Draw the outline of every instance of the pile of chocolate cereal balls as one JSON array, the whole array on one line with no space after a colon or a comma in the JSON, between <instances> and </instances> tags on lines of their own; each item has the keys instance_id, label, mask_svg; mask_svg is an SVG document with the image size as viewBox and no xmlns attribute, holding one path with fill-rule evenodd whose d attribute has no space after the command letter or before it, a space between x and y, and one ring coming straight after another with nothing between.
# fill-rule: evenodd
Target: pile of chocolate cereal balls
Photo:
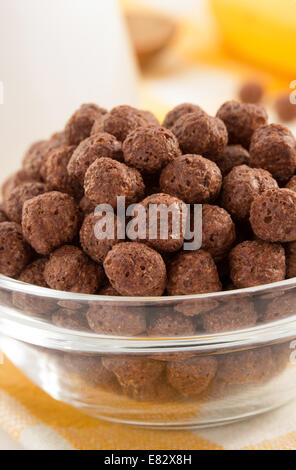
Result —
<instances>
[{"instance_id":1,"label":"pile of chocolate cereal balls","mask_svg":"<svg viewBox=\"0 0 296 470\"><path fill-rule=\"evenodd\" d=\"M94 104L83 104L67 122L65 129L46 140L34 143L24 156L22 167L2 185L3 201L0 214L0 273L27 283L67 292L119 296L149 297L200 294L256 286L279 281L296 276L296 142L291 131L281 125L269 124L266 110L260 105L229 101L221 106L214 118L195 104L182 104L169 111L161 125L152 113L127 106L118 106L108 112ZM96 238L94 228L98 219L93 210L98 204L108 204L116 209L117 196L125 196L127 204L140 203L148 214L149 203L175 204L181 210L182 204L203 204L202 248L194 251L183 251L184 237L174 238L170 232L167 239L120 240L116 235L111 241ZM193 334L196 328L194 309L155 314L147 321L145 314L139 311L135 314L122 307L108 314L101 307L100 314L91 306L85 316L66 307L59 310L48 301L44 313L44 305L29 305L24 295L15 293L13 301L18 308L49 314L55 324L72 327L87 327L97 332L133 334ZM217 315L217 310L203 312L199 329L223 331L231 325L250 326L258 322L258 315L254 308L244 309L234 300L232 306ZM278 314L277 300L271 301L265 314L270 320Z\"/></svg>"}]
</instances>

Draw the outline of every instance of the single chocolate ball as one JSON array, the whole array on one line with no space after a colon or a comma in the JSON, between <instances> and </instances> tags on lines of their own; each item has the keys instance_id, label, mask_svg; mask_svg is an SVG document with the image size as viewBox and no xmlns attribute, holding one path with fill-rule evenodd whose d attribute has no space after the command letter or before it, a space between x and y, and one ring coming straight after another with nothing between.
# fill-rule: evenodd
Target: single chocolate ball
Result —
<instances>
[{"instance_id":1,"label":"single chocolate ball","mask_svg":"<svg viewBox=\"0 0 296 470\"><path fill-rule=\"evenodd\" d=\"M71 177L74 178L83 186L86 171L95 160L102 157L110 158L119 161L123 161L122 144L116 140L115 136L105 133L98 133L100 134L95 134L81 142L74 152L68 164L68 172Z\"/></svg>"},{"instance_id":2,"label":"single chocolate ball","mask_svg":"<svg viewBox=\"0 0 296 470\"><path fill-rule=\"evenodd\" d=\"M231 171L224 179L221 194L221 206L229 212L233 218L239 221L248 220L250 213L251 205L255 197L269 189L278 188L277 182L274 180L269 172L265 170L251 168L246 165L242 165L234 168Z\"/></svg>"},{"instance_id":3,"label":"single chocolate ball","mask_svg":"<svg viewBox=\"0 0 296 470\"><path fill-rule=\"evenodd\" d=\"M124 142L123 147L124 160L126 164L135 168L144 173L156 173L176 158L181 155L181 153L178 142L174 134L169 130L159 126L150 126L138 128L129 134Z\"/></svg>"},{"instance_id":4,"label":"single chocolate ball","mask_svg":"<svg viewBox=\"0 0 296 470\"><path fill-rule=\"evenodd\" d=\"M110 391L118 393L119 386L114 374L108 370L103 366L102 359L98 356L88 356L80 354L74 353L65 353L64 356L64 363L66 370L79 376L88 385L94 387L98 387Z\"/></svg>"},{"instance_id":5,"label":"single chocolate ball","mask_svg":"<svg viewBox=\"0 0 296 470\"><path fill-rule=\"evenodd\" d=\"M251 103L255 104L259 103L262 99L264 94L264 89L262 85L259 81L249 81L244 83L241 87L239 91L239 96L240 100L244 103Z\"/></svg>"},{"instance_id":6,"label":"single chocolate ball","mask_svg":"<svg viewBox=\"0 0 296 470\"><path fill-rule=\"evenodd\" d=\"M170 264L168 274L168 281L167 290L169 295L184 295L208 293L221 291L222 286L220 282L219 277L215 263L211 255L207 252L203 250L196 250L198 251L183 252L177 255Z\"/></svg>"},{"instance_id":7,"label":"single chocolate ball","mask_svg":"<svg viewBox=\"0 0 296 470\"><path fill-rule=\"evenodd\" d=\"M278 117L281 121L286 122L290 122L296 119L296 105L292 103L290 97L290 93L283 93L285 94L280 94L276 99L274 103L274 107Z\"/></svg>"},{"instance_id":8,"label":"single chocolate ball","mask_svg":"<svg viewBox=\"0 0 296 470\"><path fill-rule=\"evenodd\" d=\"M11 191L21 184L28 182L40 182L40 178L39 180L37 180L33 178L29 175L22 169L13 174L7 179L6 179L2 185L1 190L3 199L5 200Z\"/></svg>"},{"instance_id":9,"label":"single chocolate ball","mask_svg":"<svg viewBox=\"0 0 296 470\"><path fill-rule=\"evenodd\" d=\"M217 377L228 383L235 384L241 384L256 383L264 381L270 377L273 365L271 349L270 347L243 351L225 355L219 361L219 365Z\"/></svg>"},{"instance_id":10,"label":"single chocolate ball","mask_svg":"<svg viewBox=\"0 0 296 470\"><path fill-rule=\"evenodd\" d=\"M85 194L89 201L95 204L109 204L115 209L117 205L117 197L122 196L126 197L126 205L138 202L143 198L145 189L141 174L135 169L128 167L124 164L111 159L102 157L96 160L88 169L86 173L84 186L85 190Z\"/></svg>"},{"instance_id":11,"label":"single chocolate ball","mask_svg":"<svg viewBox=\"0 0 296 470\"><path fill-rule=\"evenodd\" d=\"M278 242L283 243L296 241L296 193L288 189L279 188L281 189L271 189L263 193L255 198L251 206L250 217L251 226L256 236L263 240L270 242Z\"/></svg>"},{"instance_id":12,"label":"single chocolate ball","mask_svg":"<svg viewBox=\"0 0 296 470\"><path fill-rule=\"evenodd\" d=\"M119 242L117 235L117 230L118 218L111 212L101 216L97 216L91 213L84 220L80 233L80 243L85 253L98 263L102 264L105 258L114 245Z\"/></svg>"},{"instance_id":13,"label":"single chocolate ball","mask_svg":"<svg viewBox=\"0 0 296 470\"><path fill-rule=\"evenodd\" d=\"M162 312L155 312L149 313L148 318L149 322L147 332L148 336L160 337L161 336L165 337L184 336L192 336L195 334L196 330L195 322L192 318L184 316L183 314L178 312L174 312L172 308L162 309Z\"/></svg>"},{"instance_id":14,"label":"single chocolate ball","mask_svg":"<svg viewBox=\"0 0 296 470\"><path fill-rule=\"evenodd\" d=\"M76 293L95 294L103 280L103 272L102 268L94 263L77 247L69 245L65 245L52 253L49 260L46 264L44 272L44 277L46 282L52 289Z\"/></svg>"},{"instance_id":15,"label":"single chocolate ball","mask_svg":"<svg viewBox=\"0 0 296 470\"><path fill-rule=\"evenodd\" d=\"M39 315L49 318L51 313L56 309L57 305L54 299L47 298L19 292L13 292L13 304L18 308L27 313ZM47 258L40 258L29 265L22 271L18 278L19 281L36 286L45 288L49 288L49 287L44 278L44 271Z\"/></svg>"},{"instance_id":16,"label":"single chocolate ball","mask_svg":"<svg viewBox=\"0 0 296 470\"><path fill-rule=\"evenodd\" d=\"M185 397L190 397L198 395L207 389L216 374L218 365L217 360L213 357L197 357L195 358L190 358L183 361L173 361L167 365L167 376L169 383Z\"/></svg>"},{"instance_id":17,"label":"single chocolate ball","mask_svg":"<svg viewBox=\"0 0 296 470\"><path fill-rule=\"evenodd\" d=\"M141 113L147 121L149 125L150 124L154 126L160 126L159 120L156 117L151 111L147 110L140 110Z\"/></svg>"},{"instance_id":18,"label":"single chocolate ball","mask_svg":"<svg viewBox=\"0 0 296 470\"><path fill-rule=\"evenodd\" d=\"M34 143L27 151L23 159L23 170L26 174L28 179L32 181L41 181L42 179L40 171L41 171L42 164L52 150L60 146L60 142L54 138L53 139L45 140Z\"/></svg>"},{"instance_id":19,"label":"single chocolate ball","mask_svg":"<svg viewBox=\"0 0 296 470\"><path fill-rule=\"evenodd\" d=\"M294 242L288 243L286 246L286 252L287 270L287 277L290 278L296 277L296 241Z\"/></svg>"},{"instance_id":20,"label":"single chocolate ball","mask_svg":"<svg viewBox=\"0 0 296 470\"><path fill-rule=\"evenodd\" d=\"M203 314L201 317L203 328L207 333L217 333L248 328L254 326L258 320L258 315L251 300L245 299L237 299L233 298L226 303L216 308L212 311Z\"/></svg>"},{"instance_id":21,"label":"single chocolate ball","mask_svg":"<svg viewBox=\"0 0 296 470\"><path fill-rule=\"evenodd\" d=\"M119 243L113 247L105 259L104 264L105 272L111 284L115 289L119 293L123 296L137 296L142 297L161 296L164 292L166 285L166 269L165 264L160 254L149 247L139 243Z\"/></svg>"},{"instance_id":22,"label":"single chocolate ball","mask_svg":"<svg viewBox=\"0 0 296 470\"><path fill-rule=\"evenodd\" d=\"M102 122L102 130L116 137L120 142L124 142L130 132L131 132L137 128L147 125L151 124L151 116L150 118L146 115L142 111L137 109L130 106L122 105L123 106L118 106L112 109Z\"/></svg>"},{"instance_id":23,"label":"single chocolate ball","mask_svg":"<svg viewBox=\"0 0 296 470\"><path fill-rule=\"evenodd\" d=\"M24 203L34 197L38 196L47 192L48 188L46 184L35 182L30 183L24 183L16 187L9 193L5 199L5 208L8 218L12 221L17 223L21 223L22 219L22 212Z\"/></svg>"},{"instance_id":24,"label":"single chocolate ball","mask_svg":"<svg viewBox=\"0 0 296 470\"><path fill-rule=\"evenodd\" d=\"M144 309L140 307L134 308L130 308L119 305L105 303L101 303L100 305L93 304L89 309L86 315L89 327L96 333L101 334L124 336L138 336L146 331L146 315Z\"/></svg>"},{"instance_id":25,"label":"single chocolate ball","mask_svg":"<svg viewBox=\"0 0 296 470\"><path fill-rule=\"evenodd\" d=\"M21 226L13 222L2 222L0 225L0 273L6 276L13 277L18 276L20 273L30 261L32 256L32 252L29 246L24 239L22 233Z\"/></svg>"},{"instance_id":26,"label":"single chocolate ball","mask_svg":"<svg viewBox=\"0 0 296 470\"><path fill-rule=\"evenodd\" d=\"M214 161L218 166L224 178L234 167L244 165L249 165L249 152L245 148L240 145L229 145L225 147L223 152L220 156L216 157Z\"/></svg>"},{"instance_id":27,"label":"single chocolate ball","mask_svg":"<svg viewBox=\"0 0 296 470\"><path fill-rule=\"evenodd\" d=\"M257 168L263 168L267 170L281 183L285 183L294 175L296 168L296 142L294 136L291 131L287 128L278 124L270 124L259 129L253 134L250 150L250 165Z\"/></svg>"},{"instance_id":28,"label":"single chocolate ball","mask_svg":"<svg viewBox=\"0 0 296 470\"><path fill-rule=\"evenodd\" d=\"M194 154L198 154L211 159L218 155L222 154L223 151L228 142L227 130L224 123L218 118L212 117L202 112L196 112L182 115L176 122L172 130L179 142L180 147L183 153Z\"/></svg>"},{"instance_id":29,"label":"single chocolate ball","mask_svg":"<svg viewBox=\"0 0 296 470\"><path fill-rule=\"evenodd\" d=\"M106 369L114 373L123 390L124 394L138 400L151 400L155 395L155 387L160 381L164 368L163 364L159 361L155 361L144 357L134 357L113 355L115 356L103 357L103 364Z\"/></svg>"},{"instance_id":30,"label":"single chocolate ball","mask_svg":"<svg viewBox=\"0 0 296 470\"><path fill-rule=\"evenodd\" d=\"M222 175L217 165L213 162L204 158L199 155L192 155L188 154L177 158L166 166L162 171L160 178L160 185L162 192L176 197L189 204L214 202L220 193L222 182Z\"/></svg>"},{"instance_id":31,"label":"single chocolate ball","mask_svg":"<svg viewBox=\"0 0 296 470\"><path fill-rule=\"evenodd\" d=\"M187 212L187 207L181 200L163 193L158 193L150 196L143 200L139 205L145 209L146 231L144 227L138 227L139 231L143 232L140 240L137 238L138 241L142 241L157 251L168 253L176 252L182 248L184 241L184 237L186 229Z\"/></svg>"},{"instance_id":32,"label":"single chocolate ball","mask_svg":"<svg viewBox=\"0 0 296 470\"><path fill-rule=\"evenodd\" d=\"M52 252L55 248L72 241L78 232L80 217L78 209L73 198L66 194L58 192L49 192L33 198L25 202L23 208L22 223L23 233L26 240L34 249L37 253L47 255Z\"/></svg>"},{"instance_id":33,"label":"single chocolate ball","mask_svg":"<svg viewBox=\"0 0 296 470\"><path fill-rule=\"evenodd\" d=\"M288 189L289 189L296 192L296 176L293 176L286 185L285 188Z\"/></svg>"},{"instance_id":34,"label":"single chocolate ball","mask_svg":"<svg viewBox=\"0 0 296 470\"><path fill-rule=\"evenodd\" d=\"M53 324L61 328L76 330L82 331L89 330L89 327L87 322L86 317L84 312L75 311L66 309L60 309L53 313L51 319Z\"/></svg>"},{"instance_id":35,"label":"single chocolate ball","mask_svg":"<svg viewBox=\"0 0 296 470\"><path fill-rule=\"evenodd\" d=\"M90 136L92 128L96 120L98 120L108 112L106 110L94 104L83 104L72 116L69 120L66 126L65 130L65 134L68 145L79 145L79 143L85 139Z\"/></svg>"},{"instance_id":36,"label":"single chocolate ball","mask_svg":"<svg viewBox=\"0 0 296 470\"><path fill-rule=\"evenodd\" d=\"M179 118L187 114L196 112L197 113L202 113L206 114L202 109L202 108L197 105L190 103L184 103L175 107L170 111L166 115L162 125L166 128L171 129L172 129L175 124Z\"/></svg>"},{"instance_id":37,"label":"single chocolate ball","mask_svg":"<svg viewBox=\"0 0 296 470\"><path fill-rule=\"evenodd\" d=\"M264 313L261 317L261 321L266 322L276 321L290 316L294 314L295 308L295 303L296 299L295 292L291 291L291 293L287 292L283 295L275 298L268 304Z\"/></svg>"},{"instance_id":38,"label":"single chocolate ball","mask_svg":"<svg viewBox=\"0 0 296 470\"><path fill-rule=\"evenodd\" d=\"M204 204L202 210L202 248L210 253L216 262L222 259L227 255L235 241L236 237L236 233L235 226L228 212L222 208L216 206Z\"/></svg>"},{"instance_id":39,"label":"single chocolate ball","mask_svg":"<svg viewBox=\"0 0 296 470\"><path fill-rule=\"evenodd\" d=\"M232 101L228 101L220 107L217 113L217 117L221 119L225 124L228 132L229 140L229 144L239 144L248 149L250 145L253 134L258 128L267 124L268 117L264 107L254 104L240 103L234 100Z\"/></svg>"},{"instance_id":40,"label":"single chocolate ball","mask_svg":"<svg viewBox=\"0 0 296 470\"><path fill-rule=\"evenodd\" d=\"M236 246L230 253L230 276L232 281L237 288L244 288L262 285L275 282L281 281L285 279L286 271L286 267L285 250L281 245L268 243L260 240L253 241L246 241Z\"/></svg>"},{"instance_id":41,"label":"single chocolate ball","mask_svg":"<svg viewBox=\"0 0 296 470\"><path fill-rule=\"evenodd\" d=\"M70 195L79 200L83 195L83 190L80 184L68 174L67 167L70 160L76 147L74 146L62 146L52 150L44 161L41 167L41 173L42 177L50 191L59 191Z\"/></svg>"}]
</instances>

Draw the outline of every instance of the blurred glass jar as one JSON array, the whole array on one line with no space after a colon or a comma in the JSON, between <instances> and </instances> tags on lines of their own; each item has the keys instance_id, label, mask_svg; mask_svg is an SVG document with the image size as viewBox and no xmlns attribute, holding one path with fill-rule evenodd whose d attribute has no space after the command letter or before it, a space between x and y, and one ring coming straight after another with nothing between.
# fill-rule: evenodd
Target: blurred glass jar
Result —
<instances>
[{"instance_id":1,"label":"blurred glass jar","mask_svg":"<svg viewBox=\"0 0 296 470\"><path fill-rule=\"evenodd\" d=\"M32 141L42 139L63 128L68 118L82 103L93 102L108 108L121 104L137 105L137 71L131 47L119 6L116 0L42 0L1 0L0 5L0 81L3 85L4 102L0 106L1 154L6 156L1 162L1 172L5 176L15 168L25 149Z\"/></svg>"}]
</instances>

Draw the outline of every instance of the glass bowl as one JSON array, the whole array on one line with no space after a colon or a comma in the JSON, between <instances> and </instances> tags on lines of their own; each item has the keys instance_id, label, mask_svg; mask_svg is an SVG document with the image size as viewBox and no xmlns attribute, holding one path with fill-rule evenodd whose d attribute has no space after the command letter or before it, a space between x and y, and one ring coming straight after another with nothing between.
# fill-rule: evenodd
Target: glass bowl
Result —
<instances>
[{"instance_id":1,"label":"glass bowl","mask_svg":"<svg viewBox=\"0 0 296 470\"><path fill-rule=\"evenodd\" d=\"M281 406L296 396L296 312L294 307L296 298L296 279L252 288L208 294L177 297L139 298L92 296L56 291L25 284L0 275L0 346L6 356L34 382L54 398L76 407L86 414L111 421L143 426L175 429L214 426L247 418Z\"/></svg>"}]
</instances>

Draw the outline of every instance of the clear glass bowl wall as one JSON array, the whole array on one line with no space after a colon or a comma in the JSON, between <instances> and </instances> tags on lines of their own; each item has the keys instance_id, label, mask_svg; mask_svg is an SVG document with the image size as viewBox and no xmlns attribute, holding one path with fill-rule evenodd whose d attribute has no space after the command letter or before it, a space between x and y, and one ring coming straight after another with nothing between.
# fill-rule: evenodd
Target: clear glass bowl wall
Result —
<instances>
[{"instance_id":1,"label":"clear glass bowl wall","mask_svg":"<svg viewBox=\"0 0 296 470\"><path fill-rule=\"evenodd\" d=\"M0 275L0 347L6 356L34 382L54 398L74 406L94 417L137 425L167 428L205 427L235 421L279 407L296 396L296 370L294 357L296 349L296 279L259 287L211 294L178 297L134 298L91 296L54 291L25 284ZM106 325L106 318L126 313L145 320L146 330L136 335L124 335L119 332L96 333L89 329L86 316L90 309L103 317ZM190 320L190 334L181 334L178 326L174 335L174 319L181 315ZM165 325L170 334L156 335L150 325L156 318L166 318ZM219 319L226 313L232 318L227 331L221 331Z\"/></svg>"}]
</instances>

